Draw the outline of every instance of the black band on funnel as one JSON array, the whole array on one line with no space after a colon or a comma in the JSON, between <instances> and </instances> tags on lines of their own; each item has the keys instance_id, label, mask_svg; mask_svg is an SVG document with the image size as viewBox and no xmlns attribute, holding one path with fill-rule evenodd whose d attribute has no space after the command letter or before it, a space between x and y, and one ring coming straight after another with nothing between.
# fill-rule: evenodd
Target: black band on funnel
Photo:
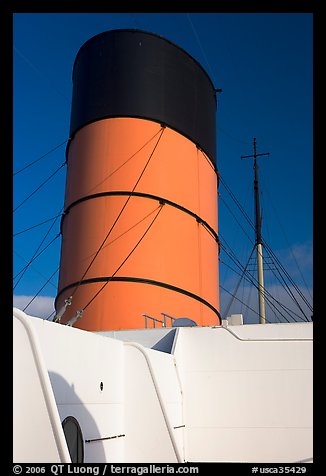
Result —
<instances>
[{"instance_id":1,"label":"black band on funnel","mask_svg":"<svg viewBox=\"0 0 326 476\"><path fill-rule=\"evenodd\" d=\"M90 278L81 280L81 281L72 283L66 286L59 291L55 299L55 306L60 295L69 289L74 288L81 285L85 285L94 283L113 282L120 282L139 283L143 284L152 285L165 288L185 295L200 302L211 309L221 320L221 316L218 310L210 303L201 297L191 292L176 286L163 282L150 279L133 277L127 276L101 276L103 277Z\"/></svg>"},{"instance_id":2,"label":"black band on funnel","mask_svg":"<svg viewBox=\"0 0 326 476\"><path fill-rule=\"evenodd\" d=\"M87 41L78 52L73 69L73 91L70 138L81 128L95 121L112 117L134 117L147 119L162 123L182 134L201 148L215 165L216 161L216 98L214 86L207 74L197 61L182 49L169 41L157 35L139 30L112 30L100 34Z\"/></svg>"}]
</instances>

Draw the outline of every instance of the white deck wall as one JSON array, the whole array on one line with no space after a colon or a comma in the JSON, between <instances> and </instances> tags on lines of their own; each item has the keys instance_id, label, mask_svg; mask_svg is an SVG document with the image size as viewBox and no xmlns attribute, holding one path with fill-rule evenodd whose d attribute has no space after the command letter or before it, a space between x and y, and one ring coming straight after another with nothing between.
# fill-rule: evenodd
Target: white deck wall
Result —
<instances>
[{"instance_id":1,"label":"white deck wall","mask_svg":"<svg viewBox=\"0 0 326 476\"><path fill-rule=\"evenodd\" d=\"M26 326L35 336L39 343L38 352L43 363L41 379L48 381L58 428L65 444L61 423L68 415L77 419L82 431L84 440L98 440L84 443L85 463L106 462L172 462L183 461L183 443L182 398L172 355L145 348L138 344L127 343L98 334L71 328L22 314ZM14 338L16 378L14 390L16 411L14 437L17 442L15 462L22 462L21 457L30 454L34 462L61 461L54 443L46 452L44 443L53 440L52 430L41 386L37 379L38 375L36 363L30 359L36 349L23 337L27 331L17 331ZM33 428L34 445L26 444ZM17 317L14 326L18 327ZM104 390L99 387L102 381Z\"/></svg>"},{"instance_id":2,"label":"white deck wall","mask_svg":"<svg viewBox=\"0 0 326 476\"><path fill-rule=\"evenodd\" d=\"M121 462L124 458L124 437L111 438L125 433L124 422L124 360L123 343L117 340L109 340L105 337L55 324L40 319L28 317L28 322L38 336L40 347L52 386L61 422L68 416L73 416L78 420L85 440L104 438L110 438L84 444L85 463L104 462ZM100 382L103 382L103 391L100 390Z\"/></svg>"},{"instance_id":3,"label":"white deck wall","mask_svg":"<svg viewBox=\"0 0 326 476\"><path fill-rule=\"evenodd\" d=\"M183 462L183 435L182 402L181 392L174 366L174 360L172 355L144 348L137 343L125 344L125 427L126 431L125 452L125 462L153 462Z\"/></svg>"},{"instance_id":4,"label":"white deck wall","mask_svg":"<svg viewBox=\"0 0 326 476\"><path fill-rule=\"evenodd\" d=\"M85 443L85 462L174 462L178 461L279 462L309 461L312 457L312 324L272 324L208 328L190 327L177 329L172 355L135 344L25 316L14 320L14 437L17 442L15 462L27 461L30 454L33 462L64 461L67 455L61 423L67 415L77 417L85 440L99 440ZM29 438L32 427L33 439Z\"/></svg>"},{"instance_id":5,"label":"white deck wall","mask_svg":"<svg viewBox=\"0 0 326 476\"><path fill-rule=\"evenodd\" d=\"M291 462L311 460L313 452L312 441L312 324L269 325L232 326L228 330L222 327L212 328L180 328L175 349L175 354L183 389L184 400L185 440L185 461L270 462Z\"/></svg>"},{"instance_id":6,"label":"white deck wall","mask_svg":"<svg viewBox=\"0 0 326 476\"><path fill-rule=\"evenodd\" d=\"M33 330L26 319L24 313L17 312L17 316L13 322L13 333L15 348L21 350L13 353L13 432L14 436L13 449L13 461L27 463L70 462L70 456L67 448L50 381L37 334Z\"/></svg>"}]
</instances>

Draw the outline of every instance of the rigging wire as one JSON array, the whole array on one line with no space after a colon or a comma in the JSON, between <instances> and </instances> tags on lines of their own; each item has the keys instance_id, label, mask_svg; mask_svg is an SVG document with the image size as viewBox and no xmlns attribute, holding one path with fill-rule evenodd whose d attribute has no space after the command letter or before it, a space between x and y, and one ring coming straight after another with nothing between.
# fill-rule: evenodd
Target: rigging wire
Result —
<instances>
[{"instance_id":1,"label":"rigging wire","mask_svg":"<svg viewBox=\"0 0 326 476\"><path fill-rule=\"evenodd\" d=\"M60 233L59 233L40 251L37 255L36 252L24 268L19 272L18 272L14 278L15 279L20 275L21 275L19 279L15 285L13 289L15 289L19 283L25 273L33 261L34 261L55 241L60 235ZM37 250L38 251L39 247Z\"/></svg>"},{"instance_id":2,"label":"rigging wire","mask_svg":"<svg viewBox=\"0 0 326 476\"><path fill-rule=\"evenodd\" d=\"M110 177L120 169L145 147L159 134L163 132L161 127L161 129L157 132L147 141L134 153L125 161L105 178L101 183L102 183L107 179ZM47 245L47 247L42 250L39 254L34 254L31 261L27 263L27 266L20 271L15 277L14 279L16 279L21 273L26 271L31 262L37 258L52 242ZM51 220L52 219L50 219L39 224L22 231L16 234L17 235ZM53 219L57 218L62 215L62 209L60 213L61 214L59 214L52 218ZM142 221L153 213L155 212L153 211L150 213L145 217L140 221ZM48 319L56 312L54 311L46 318ZM148 164L149 163L147 163L142 173L143 174ZM38 293L39 293L48 282L48 280L45 284ZM141 177L140 177L135 186L136 187ZM37 295L36 293L36 296L32 299L35 299ZM125 233L129 231L128 229ZM152 153L154 152L155 148L154 149ZM36 252L37 253L38 249Z\"/></svg>"},{"instance_id":3,"label":"rigging wire","mask_svg":"<svg viewBox=\"0 0 326 476\"><path fill-rule=\"evenodd\" d=\"M301 311L304 316L306 321L310 321L309 320L306 314L303 310L302 308L295 297L291 289L280 272L281 271L278 268L272 269L273 274L277 280L285 290L289 297L295 302L297 306ZM277 272L277 274L275 273L275 269Z\"/></svg>"},{"instance_id":4,"label":"rigging wire","mask_svg":"<svg viewBox=\"0 0 326 476\"><path fill-rule=\"evenodd\" d=\"M213 75L211 68L204 50L194 26L189 15L190 14L187 14L188 20L191 26L193 32L195 36L200 48L202 52L206 62L208 66L211 71L212 75ZM21 172L26 168L32 165L39 160L47 155L46 153L46 155L41 157L32 163L22 169L14 174L15 175ZM17 52L19 54L26 60L20 52L15 48L15 49ZM36 68L27 60L27 61L36 71ZM29 229L25 230L16 234L17 235L24 232L25 231L29 231L27 230ZM57 148L64 144L66 141L64 142L55 148ZM21 203L14 211L22 205L24 203ZM41 225L40 223L39 225L34 225L36 226L29 228L31 229L37 226ZM99 249L95 257L96 259L97 254L101 251ZM32 193L33 196L34 192L35 194L37 190ZM264 242L264 246L266 247L267 246ZM86 272L84 275L86 274L88 270L86 270ZM240 224L238 223L241 228L242 228ZM246 233L247 237L249 236ZM46 248L45 249L41 251L43 252ZM26 200L29 198L28 196ZM19 272L17 276L20 274ZM49 154L51 152L50 150ZM60 169L62 167L61 165ZM128 198L127 202L129 200ZM49 221L51 220L46 220ZM42 222L45 223L47 222ZM104 247L104 242L103 245Z\"/></svg>"},{"instance_id":5,"label":"rigging wire","mask_svg":"<svg viewBox=\"0 0 326 476\"><path fill-rule=\"evenodd\" d=\"M33 255L30 259L28 263L14 278L15 279L20 275L19 279L16 283L13 289L15 289L25 273L33 261L49 247L51 243L55 241L60 235L60 232L39 254L37 254L42 245L51 231L55 224L58 218L61 214L63 210L63 207L62 207L59 214L54 218L53 222L46 233L35 251Z\"/></svg>"},{"instance_id":6,"label":"rigging wire","mask_svg":"<svg viewBox=\"0 0 326 476\"><path fill-rule=\"evenodd\" d=\"M25 311L36 298L39 294L45 287L50 281L57 272L59 271L60 267L59 265L56 270L54 272L48 279L44 284L34 296L24 308L23 310L25 313Z\"/></svg>"},{"instance_id":7,"label":"rigging wire","mask_svg":"<svg viewBox=\"0 0 326 476\"><path fill-rule=\"evenodd\" d=\"M105 244L102 249L104 249L109 246L113 243L115 242L123 236L130 232L133 229L143 222L157 210L157 206L155 209L151 211L137 222L131 226L126 230L112 240ZM95 252L91 254L84 258L84 260L88 259L93 256L94 256Z\"/></svg>"},{"instance_id":8,"label":"rigging wire","mask_svg":"<svg viewBox=\"0 0 326 476\"><path fill-rule=\"evenodd\" d=\"M61 96L69 103L70 102L67 96L55 86L53 84L49 77L47 76L42 72L33 64L31 60L30 60L15 46L13 46L14 51L35 71L39 76L47 81L49 85L54 90Z\"/></svg>"},{"instance_id":9,"label":"rigging wire","mask_svg":"<svg viewBox=\"0 0 326 476\"><path fill-rule=\"evenodd\" d=\"M269 246L265 243L263 243L265 247L281 269L290 282L290 284L291 284L302 299L311 312L314 310L308 301L299 288L293 280L282 264L274 253ZM285 280L278 268L277 270L281 278L293 299L294 299L300 309L305 316L308 321L308 319L306 315L297 301L288 285L285 282Z\"/></svg>"},{"instance_id":10,"label":"rigging wire","mask_svg":"<svg viewBox=\"0 0 326 476\"><path fill-rule=\"evenodd\" d=\"M274 301L280 306L281 306L291 319L295 321L295 317L294 319L292 315L293 313L298 319L303 321L302 317L300 316L292 310L283 304L273 296L270 294L268 299L272 299ZM244 280L246 280L253 287L258 288L257 280L249 273L248 277L248 273L244 273L243 276ZM222 263L230 269L236 274L240 276L242 276L239 271L236 270L227 263L220 259L221 264ZM276 309L277 311L276 305L272 305L271 309L274 313ZM278 321L281 322L279 318L277 317ZM286 318L284 319L288 322L289 322ZM233 293L228 293L231 294L233 297ZM240 300L240 302L245 303ZM269 302L266 303L269 305ZM258 313L255 314L259 315Z\"/></svg>"},{"instance_id":11,"label":"rigging wire","mask_svg":"<svg viewBox=\"0 0 326 476\"><path fill-rule=\"evenodd\" d=\"M247 296L247 300L246 301L249 306L250 301L251 303L251 298L253 293L254 287L252 286L249 287L249 292ZM245 299L244 295L245 293L245 284L243 281L242 295L242 299ZM281 319L278 320L281 322ZM271 322L270 320L269 322Z\"/></svg>"},{"instance_id":12,"label":"rigging wire","mask_svg":"<svg viewBox=\"0 0 326 476\"><path fill-rule=\"evenodd\" d=\"M225 252L241 271L243 270L243 266L239 260L233 256L229 252L226 247L223 243L221 243L221 247L223 250ZM259 284L257 278L256 278L250 274L247 269L247 271L243 274L249 282L258 290L259 288ZM265 300L269 303L271 303L271 299L277 302L277 304L281 306L283 308L288 309L284 305L276 300L266 288L265 291ZM302 318L292 311L289 311L296 315L299 319L303 320ZM289 322L285 316L279 311L282 316L283 317ZM272 303L271 305L275 308L275 305ZM225 242L226 242L224 238L223 240ZM293 319L291 315L289 316ZM232 251L233 255L235 254ZM286 311L288 314L290 313Z\"/></svg>"},{"instance_id":13,"label":"rigging wire","mask_svg":"<svg viewBox=\"0 0 326 476\"><path fill-rule=\"evenodd\" d=\"M157 208L158 211L141 237L137 242L136 244L118 267L111 276L102 286L88 302L84 307L82 311L85 311L89 306L104 289L107 285L118 272L138 247L149 231L158 217L162 210L165 203L161 203Z\"/></svg>"},{"instance_id":14,"label":"rigging wire","mask_svg":"<svg viewBox=\"0 0 326 476\"><path fill-rule=\"evenodd\" d=\"M234 295L234 299L238 301L244 306L255 314L259 317L259 313L254 309L244 302L235 296ZM221 289L226 292L232 296L232 293L225 288L221 285L220 284ZM274 323L266 318L265 319L267 323Z\"/></svg>"},{"instance_id":15,"label":"rigging wire","mask_svg":"<svg viewBox=\"0 0 326 476\"><path fill-rule=\"evenodd\" d=\"M224 199L220 194L219 196L219 200L223 202L225 206L233 217L236 222L248 239L253 245L254 243L252 239L246 231L233 212Z\"/></svg>"},{"instance_id":16,"label":"rigging wire","mask_svg":"<svg viewBox=\"0 0 326 476\"><path fill-rule=\"evenodd\" d=\"M220 288L224 291L231 295L234 299L238 301L248 309L252 311L252 312L258 316L259 316L259 313L254 309L245 303L235 296L233 296L233 294L222 285L220 283ZM267 318L266 320L268 322L269 322Z\"/></svg>"},{"instance_id":17,"label":"rigging wire","mask_svg":"<svg viewBox=\"0 0 326 476\"><path fill-rule=\"evenodd\" d=\"M309 287L306 282L298 262L293 251L285 232L280 219L278 215L270 194L267 185L265 181L264 184L264 189L266 189L267 194L275 215L277 219L282 232L286 242L290 250L291 255L296 265L301 277L303 282L310 297L312 301L313 299L312 295L310 292Z\"/></svg>"},{"instance_id":18,"label":"rigging wire","mask_svg":"<svg viewBox=\"0 0 326 476\"><path fill-rule=\"evenodd\" d=\"M61 213L57 215L39 223L23 230L19 232L14 233L13 236L14 237L24 233L42 225L49 222L49 221L64 215Z\"/></svg>"},{"instance_id":19,"label":"rigging wire","mask_svg":"<svg viewBox=\"0 0 326 476\"><path fill-rule=\"evenodd\" d=\"M88 194L98 187L98 186L103 184L104 182L110 178L124 166L132 159L142 150L161 132L161 128L149 139L135 152L127 159L120 165L103 179L91 188L86 191L85 194Z\"/></svg>"},{"instance_id":20,"label":"rigging wire","mask_svg":"<svg viewBox=\"0 0 326 476\"><path fill-rule=\"evenodd\" d=\"M157 211L160 207L156 207L156 208L143 217L143 218L133 225L128 229L115 238L105 245L105 247L109 246L110 245L119 239L137 226L141 223L143 222ZM45 319L48 320L52 317L52 315L56 313L56 310L55 310ZM93 254L84 259L86 259L89 258L95 254ZM114 276L113 274L112 278Z\"/></svg>"},{"instance_id":21,"label":"rigging wire","mask_svg":"<svg viewBox=\"0 0 326 476\"><path fill-rule=\"evenodd\" d=\"M22 259L27 262L27 265L16 275L14 279L19 278L13 289L15 289L27 270L36 259L38 257L60 236L60 233L53 238L38 254L38 252L55 223L58 217L61 215L62 209L59 215L53 216L54 221L47 232L31 258L28 262L23 257ZM34 65L32 61L15 46L13 46L15 53L19 55L41 78L46 79L51 88L61 95L68 103L70 102L66 95L53 85L52 81L39 69ZM34 165L64 145L68 141L65 140L44 154L13 173L13 176L16 176ZM60 167L49 176L42 184L27 197L13 210L14 212L18 209L53 177L65 164L64 162ZM50 219L13 235L16 236L40 225L52 220ZM54 274L47 280L46 284L49 283L54 286L50 281ZM34 300L41 290L40 290L33 299ZM30 302L24 309L24 310L29 306Z\"/></svg>"},{"instance_id":22,"label":"rigging wire","mask_svg":"<svg viewBox=\"0 0 326 476\"><path fill-rule=\"evenodd\" d=\"M64 141L49 151L38 158L34 160L30 163L23 167L17 171L13 173L13 176L15 176L22 172L33 165L49 155L67 142L67 140Z\"/></svg>"},{"instance_id":23,"label":"rigging wire","mask_svg":"<svg viewBox=\"0 0 326 476\"><path fill-rule=\"evenodd\" d=\"M201 41L198 33L193 23L189 14L190 13L186 13L187 18L191 28L191 30L194 36L203 56L206 63L214 84L217 84L215 76L213 70L206 54L205 50ZM236 137L220 127L221 126L217 126L217 129L229 137L233 140L239 143L247 145L251 144L250 142L242 140Z\"/></svg>"},{"instance_id":24,"label":"rigging wire","mask_svg":"<svg viewBox=\"0 0 326 476\"><path fill-rule=\"evenodd\" d=\"M225 179L222 178L222 176L220 176L220 181L221 183L225 188L234 202L241 212L246 220L254 231L255 231L255 227L254 223L249 216L245 210L230 188L226 183Z\"/></svg>"},{"instance_id":25,"label":"rigging wire","mask_svg":"<svg viewBox=\"0 0 326 476\"><path fill-rule=\"evenodd\" d=\"M300 320L304 321L305 319L301 318L298 314L288 308L271 295L271 293L265 288L265 299L268 304L278 311L287 322L289 322L285 316L276 306L271 300L275 301L291 318L293 320L295 320L292 315L293 314L297 316ZM244 267L238 259L231 255L224 244L221 241L221 248L225 252L241 271L243 271ZM246 279L257 289L259 289L259 285L258 280L246 272L244 273ZM222 240L225 241L225 239Z\"/></svg>"},{"instance_id":26,"label":"rigging wire","mask_svg":"<svg viewBox=\"0 0 326 476\"><path fill-rule=\"evenodd\" d=\"M34 267L31 265L30 264L30 268L42 277L42 278L47 279L47 277ZM28 263L28 261L22 256L14 250L13 249L13 253L19 257L22 260L26 263ZM56 285L51 282L49 283L56 289L57 289L57 285Z\"/></svg>"},{"instance_id":27,"label":"rigging wire","mask_svg":"<svg viewBox=\"0 0 326 476\"><path fill-rule=\"evenodd\" d=\"M132 195L140 181L160 141L166 126L161 126L160 133L159 137L140 174L130 194L121 209L113 224L110 228L107 234L90 262L80 279L76 287L72 293L72 298L77 291L82 281L93 264L95 260L104 246L107 240L114 228L121 216L124 210L131 199Z\"/></svg>"},{"instance_id":28,"label":"rigging wire","mask_svg":"<svg viewBox=\"0 0 326 476\"><path fill-rule=\"evenodd\" d=\"M52 312L49 316L45 318L45 320L49 320L52 316L56 314L56 310L52 311Z\"/></svg>"},{"instance_id":29,"label":"rigging wire","mask_svg":"<svg viewBox=\"0 0 326 476\"><path fill-rule=\"evenodd\" d=\"M227 131L219 126L217 126L217 129L232 140L238 143L246 145L251 145L252 143L248 141L245 141L235 137L235 136L231 134Z\"/></svg>"},{"instance_id":30,"label":"rigging wire","mask_svg":"<svg viewBox=\"0 0 326 476\"><path fill-rule=\"evenodd\" d=\"M263 241L263 244L267 250L270 254L272 258L276 261L278 265L290 282L290 283L295 289L307 306L311 311L313 310L312 306L310 304L299 288L291 277L278 258L268 244ZM282 276L282 280L284 279Z\"/></svg>"},{"instance_id":31,"label":"rigging wire","mask_svg":"<svg viewBox=\"0 0 326 476\"><path fill-rule=\"evenodd\" d=\"M251 258L255 247L253 247L248 260L241 274L232 296L227 306L225 311L225 315L227 316L234 299L234 297L237 293L239 287L244 275L247 271L247 268L249 264Z\"/></svg>"},{"instance_id":32,"label":"rigging wire","mask_svg":"<svg viewBox=\"0 0 326 476\"><path fill-rule=\"evenodd\" d=\"M31 193L12 211L14 212L18 210L18 209L38 191L52 178L55 176L66 163L66 161L65 161L44 181Z\"/></svg>"},{"instance_id":33,"label":"rigging wire","mask_svg":"<svg viewBox=\"0 0 326 476\"><path fill-rule=\"evenodd\" d=\"M186 13L187 18L190 25L193 33L199 46L199 47L204 58L215 84L215 76L213 72L212 68L208 60L207 56L203 47L200 39L198 34L190 17L189 13Z\"/></svg>"},{"instance_id":34,"label":"rigging wire","mask_svg":"<svg viewBox=\"0 0 326 476\"><path fill-rule=\"evenodd\" d=\"M283 266L280 261L273 252L264 239L263 241L263 245L265 249L268 253L270 258L274 260L285 275L292 285L296 291L301 297L309 309L312 311L312 308L301 291L290 276ZM248 215L245 211L240 203L222 177L219 178L221 182L230 195L232 199L243 215L254 231L255 227L252 221ZM309 320L293 293L289 288L285 280L278 269L280 275L283 283L282 285L305 317L305 320Z\"/></svg>"},{"instance_id":35,"label":"rigging wire","mask_svg":"<svg viewBox=\"0 0 326 476\"><path fill-rule=\"evenodd\" d=\"M269 296L265 289L266 294L265 295L265 300L267 305L273 309L277 309L277 310L284 319L288 322L290 322L287 318L276 306L271 300L272 298L275 302L276 301L274 297L271 295ZM258 287L257 280L250 275L248 277L247 273L244 273L245 279L253 286L257 289L258 289ZM238 299L241 303L247 307L245 303L239 299ZM295 320L288 311L286 311L293 320ZM284 307L285 306L278 302L276 303L282 307ZM230 292L229 294L235 298L236 298L235 295ZM233 269L231 268L235 273L240 274ZM224 251L228 254L225 250ZM258 313L255 314L259 315Z\"/></svg>"}]
</instances>

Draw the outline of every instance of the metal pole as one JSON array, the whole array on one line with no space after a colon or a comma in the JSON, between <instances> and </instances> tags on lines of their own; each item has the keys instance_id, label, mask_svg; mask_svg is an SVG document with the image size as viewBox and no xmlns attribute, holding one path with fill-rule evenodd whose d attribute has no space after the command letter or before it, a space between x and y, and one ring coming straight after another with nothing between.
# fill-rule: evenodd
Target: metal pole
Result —
<instances>
[{"instance_id":1,"label":"metal pole","mask_svg":"<svg viewBox=\"0 0 326 476\"><path fill-rule=\"evenodd\" d=\"M258 282L258 292L259 314L259 324L266 324L265 310L264 289L263 257L262 250L262 245L261 222L262 222L260 210L260 200L259 191L258 172L257 155L256 142L256 138L253 139L254 153L254 187L255 209L255 224L256 242L257 260Z\"/></svg>"},{"instance_id":2,"label":"metal pole","mask_svg":"<svg viewBox=\"0 0 326 476\"><path fill-rule=\"evenodd\" d=\"M265 305L264 280L263 267L262 244L260 243L258 244L257 245L257 258L258 278L258 282L259 290L258 288L259 306L259 322L260 324L264 324L266 323L265 312Z\"/></svg>"},{"instance_id":3,"label":"metal pole","mask_svg":"<svg viewBox=\"0 0 326 476\"><path fill-rule=\"evenodd\" d=\"M259 183L258 178L258 169L257 158L258 156L269 155L269 153L257 154L256 142L256 138L253 139L254 154L249 156L243 156L240 158L254 158L254 189L255 211L255 235L256 241L255 243L257 255L258 286L258 294L259 316L259 324L266 324L265 309L265 303L264 282L263 261L262 240L261 225L262 221L260 209Z\"/></svg>"}]
</instances>

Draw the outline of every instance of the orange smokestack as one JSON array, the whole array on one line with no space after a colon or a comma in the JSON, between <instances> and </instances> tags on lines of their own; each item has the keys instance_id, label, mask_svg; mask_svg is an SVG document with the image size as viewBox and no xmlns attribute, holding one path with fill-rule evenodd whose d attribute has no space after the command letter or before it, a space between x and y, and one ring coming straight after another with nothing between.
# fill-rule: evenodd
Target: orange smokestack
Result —
<instances>
[{"instance_id":1,"label":"orange smokestack","mask_svg":"<svg viewBox=\"0 0 326 476\"><path fill-rule=\"evenodd\" d=\"M70 139L67 151L67 175L64 216L62 222L61 264L56 309L62 308L66 299L72 296L72 301L60 322L65 323L80 311L81 316L74 325L90 331L144 328L144 312L159 319L162 311L176 317L188 317L200 325L216 325L220 323L219 306L217 212L217 172L215 163L216 147L215 127L216 101L214 86L203 68L183 50L162 37L138 30L112 30L93 37L82 46L76 57L73 73L73 94Z\"/></svg>"}]
</instances>

